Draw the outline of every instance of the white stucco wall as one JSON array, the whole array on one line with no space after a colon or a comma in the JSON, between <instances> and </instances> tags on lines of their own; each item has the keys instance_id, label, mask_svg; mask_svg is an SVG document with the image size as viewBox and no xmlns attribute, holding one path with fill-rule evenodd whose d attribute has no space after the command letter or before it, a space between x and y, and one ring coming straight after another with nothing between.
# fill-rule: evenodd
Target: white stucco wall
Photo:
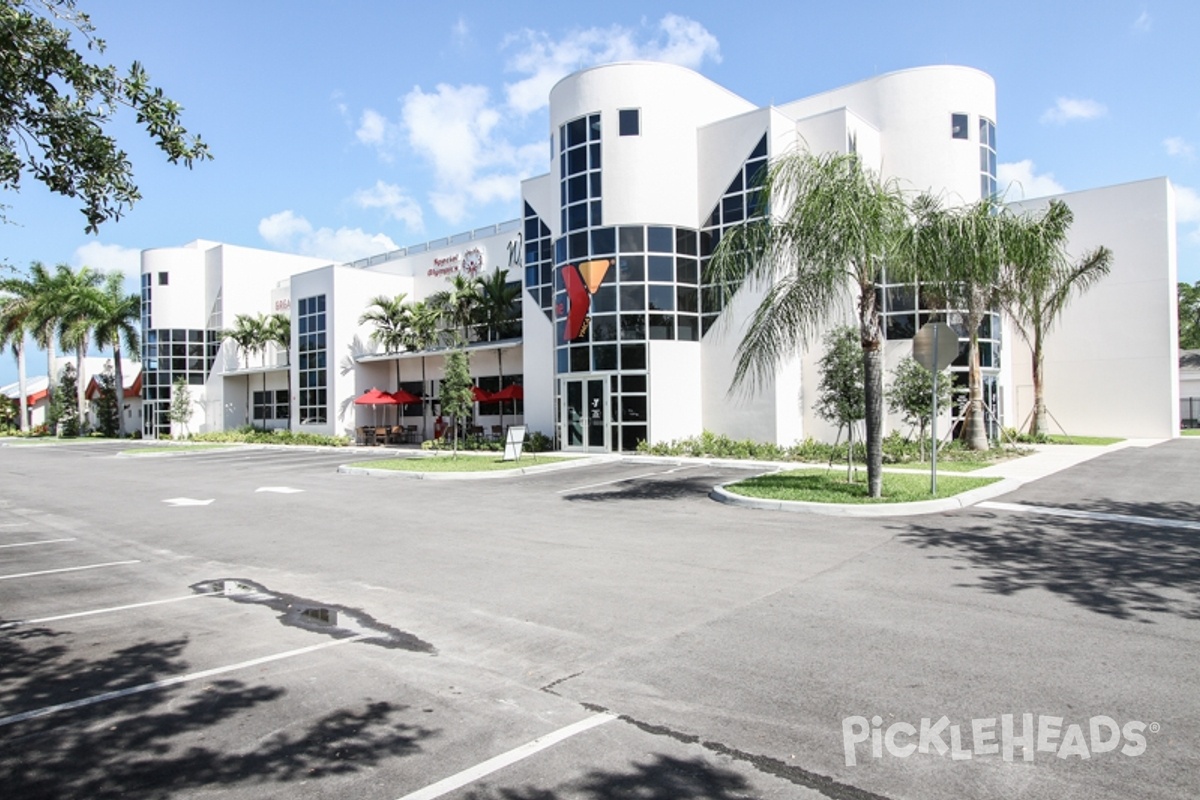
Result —
<instances>
[{"instance_id":1,"label":"white stucco wall","mask_svg":"<svg viewBox=\"0 0 1200 800\"><path fill-rule=\"evenodd\" d=\"M1176 244L1173 189L1165 177L1061 195L1075 215L1067 249L1075 259L1100 244L1113 250L1112 272L1088 292L1072 300L1045 344L1045 395L1048 411L1071 434L1161 438L1179 435L1178 402L1179 395ZM1017 425L1029 415L1033 400L1029 348L1016 338L1005 350L1013 361L1016 406L1012 424ZM1050 198L1016 205L1020 209L1042 209Z\"/></svg>"}]
</instances>

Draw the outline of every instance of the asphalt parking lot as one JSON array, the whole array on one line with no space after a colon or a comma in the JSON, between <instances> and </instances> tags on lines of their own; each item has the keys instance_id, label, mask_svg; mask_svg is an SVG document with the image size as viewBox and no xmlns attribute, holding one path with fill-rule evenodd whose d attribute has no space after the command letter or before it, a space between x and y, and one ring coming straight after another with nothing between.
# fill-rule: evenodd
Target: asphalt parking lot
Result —
<instances>
[{"instance_id":1,"label":"asphalt parking lot","mask_svg":"<svg viewBox=\"0 0 1200 800\"><path fill-rule=\"evenodd\" d=\"M246 448L127 458L110 442L0 448L0 769L7 796L479 798L726 798L1191 797L1200 781L1200 531L1154 524L1153 519L1200 520L1196 442L1110 454L1002 498L1019 505L1068 505L1106 518L1054 518L1024 511L976 509L906 520L819 518L725 507L706 498L708 488L747 471L699 464L617 461L508 479L446 482L336 474L336 465L371 454ZM869 732L847 765L845 720L881 718L871 729L944 716L960 726L1006 714L1063 719L1062 728L1100 716L1147 725L1145 752L1131 756L1094 747L1088 758L1039 750L1035 757L872 754Z\"/></svg>"}]
</instances>

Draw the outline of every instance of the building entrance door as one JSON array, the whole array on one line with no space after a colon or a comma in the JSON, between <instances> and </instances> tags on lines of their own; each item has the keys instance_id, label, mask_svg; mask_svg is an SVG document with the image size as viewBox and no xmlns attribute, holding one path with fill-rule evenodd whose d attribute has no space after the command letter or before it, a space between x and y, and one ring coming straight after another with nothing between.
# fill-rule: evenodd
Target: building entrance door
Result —
<instances>
[{"instance_id":1,"label":"building entrance door","mask_svg":"<svg viewBox=\"0 0 1200 800\"><path fill-rule=\"evenodd\" d=\"M602 376L579 376L560 379L560 416L561 424L560 439L564 450L592 452L606 452L610 451L608 415L609 402L607 378Z\"/></svg>"}]
</instances>

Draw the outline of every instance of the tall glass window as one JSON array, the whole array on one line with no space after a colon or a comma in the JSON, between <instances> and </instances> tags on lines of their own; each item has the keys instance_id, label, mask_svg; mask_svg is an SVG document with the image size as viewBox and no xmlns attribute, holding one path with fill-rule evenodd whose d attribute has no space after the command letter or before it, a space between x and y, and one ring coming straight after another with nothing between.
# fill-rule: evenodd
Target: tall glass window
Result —
<instances>
[{"instance_id":1,"label":"tall glass window","mask_svg":"<svg viewBox=\"0 0 1200 800\"><path fill-rule=\"evenodd\" d=\"M979 134L980 148L981 198L987 198L994 197L998 191L997 174L996 127L994 122L981 116L979 120Z\"/></svg>"},{"instance_id":2,"label":"tall glass window","mask_svg":"<svg viewBox=\"0 0 1200 800\"><path fill-rule=\"evenodd\" d=\"M299 299L297 320L298 328L298 416L300 423L324 424L328 420L326 314L326 295Z\"/></svg>"},{"instance_id":3,"label":"tall glass window","mask_svg":"<svg viewBox=\"0 0 1200 800\"><path fill-rule=\"evenodd\" d=\"M554 278L553 245L550 229L530 205L525 202L523 219L524 223L524 284L526 290L536 305L541 308L548 318L553 320L552 310L554 293Z\"/></svg>"},{"instance_id":4,"label":"tall glass window","mask_svg":"<svg viewBox=\"0 0 1200 800\"><path fill-rule=\"evenodd\" d=\"M150 437L170 435L169 409L172 387L178 378L183 378L190 386L203 386L211 372L220 343L220 331L199 329L168 329L142 328L143 435ZM143 324L148 324L150 318L148 308L149 286L143 286Z\"/></svg>"},{"instance_id":5,"label":"tall glass window","mask_svg":"<svg viewBox=\"0 0 1200 800\"><path fill-rule=\"evenodd\" d=\"M702 334L707 333L723 309L722 297L729 288L714 285L708 278L708 262L724 231L746 221L761 218L765 212L761 189L768 165L767 138L764 134L733 178L726 191L702 226L699 236L699 250L701 273L705 279L700 304Z\"/></svg>"}]
</instances>

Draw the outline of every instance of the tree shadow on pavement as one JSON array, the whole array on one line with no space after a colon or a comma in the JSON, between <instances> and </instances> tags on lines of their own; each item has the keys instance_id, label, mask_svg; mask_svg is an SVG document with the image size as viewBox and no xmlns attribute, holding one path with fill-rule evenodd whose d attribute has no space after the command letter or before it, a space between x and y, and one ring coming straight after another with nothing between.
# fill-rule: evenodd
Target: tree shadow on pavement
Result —
<instances>
[{"instance_id":1,"label":"tree shadow on pavement","mask_svg":"<svg viewBox=\"0 0 1200 800\"><path fill-rule=\"evenodd\" d=\"M987 513L980 509L965 515L949 516L928 524L910 524L900 533L899 540L939 554L932 557L950 559L976 571L976 581L962 585L982 587L996 594L1011 595L1026 589L1043 589L1091 611L1115 618L1154 622L1152 614L1170 614L1186 619L1200 619L1200 531L1105 520L1055 517L1030 513ZM1133 503L1109 501L1090 503L1078 510L1164 519L1198 519L1200 507L1190 503Z\"/></svg>"},{"instance_id":2,"label":"tree shadow on pavement","mask_svg":"<svg viewBox=\"0 0 1200 800\"><path fill-rule=\"evenodd\" d=\"M0 725L0 766L4 796L16 798L111 797L167 798L181 791L201 787L242 786L272 795L285 790L273 785L349 774L375 766L385 759L420 752L422 742L439 732L403 721L407 707L380 701L335 711L315 720L305 720L262 739L232 740L224 750L215 744L226 730L236 737L243 723L235 718L253 712L260 717L279 712L270 706L286 694L284 688L216 679L136 693L113 700ZM41 627L0 632L0 707L9 715L158 681L190 671L189 664L181 658L187 639L141 643L92 658L70 655L58 639L63 635Z\"/></svg>"},{"instance_id":3,"label":"tree shadow on pavement","mask_svg":"<svg viewBox=\"0 0 1200 800\"><path fill-rule=\"evenodd\" d=\"M614 800L618 798L636 798L643 800L742 800L751 788L748 782L738 773L708 763L701 758L683 759L659 754L647 763L634 763L627 772L593 770L581 778L561 787L568 797L581 797L596 800ZM552 791L531 787L470 792L466 800L559 800L560 795Z\"/></svg>"},{"instance_id":4,"label":"tree shadow on pavement","mask_svg":"<svg viewBox=\"0 0 1200 800\"><path fill-rule=\"evenodd\" d=\"M582 492L565 495L567 501L607 502L629 500L645 501L650 500L674 500L689 497L707 497L713 486L723 479L715 476L694 476L684 479L648 480L629 481L614 485L611 489L606 491Z\"/></svg>"}]
</instances>

